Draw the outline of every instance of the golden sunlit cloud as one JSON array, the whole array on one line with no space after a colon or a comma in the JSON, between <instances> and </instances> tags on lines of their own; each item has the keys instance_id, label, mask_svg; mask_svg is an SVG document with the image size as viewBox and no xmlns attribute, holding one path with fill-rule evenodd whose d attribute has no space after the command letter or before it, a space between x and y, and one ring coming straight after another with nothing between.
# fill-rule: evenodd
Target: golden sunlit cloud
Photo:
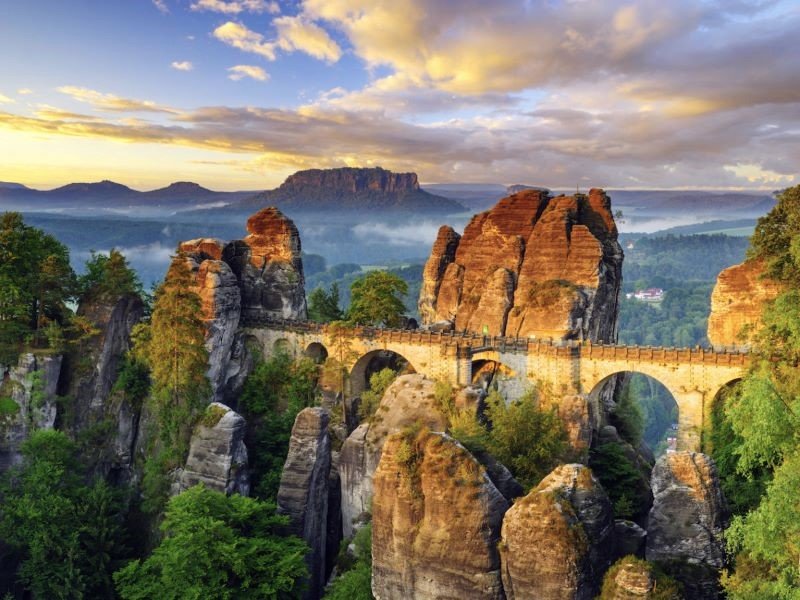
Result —
<instances>
[{"instance_id":1,"label":"golden sunlit cloud","mask_svg":"<svg viewBox=\"0 0 800 600\"><path fill-rule=\"evenodd\" d=\"M269 76L261 67L250 65L236 65L227 69L229 72L229 80L238 81L246 77L248 77L260 81L264 81L268 80Z\"/></svg>"},{"instance_id":2,"label":"golden sunlit cloud","mask_svg":"<svg viewBox=\"0 0 800 600\"><path fill-rule=\"evenodd\" d=\"M181 71L191 71L194 67L192 62L188 61L173 61L170 66L173 69Z\"/></svg>"},{"instance_id":3,"label":"golden sunlit cloud","mask_svg":"<svg viewBox=\"0 0 800 600\"><path fill-rule=\"evenodd\" d=\"M341 56L341 50L334 40L332 40L325 30L301 16L295 17L277 17L273 22L278 35L275 41L270 42L266 41L263 35L249 29L243 24L230 21L216 28L212 34L218 40L242 51L257 54L271 61L276 60L276 49L287 52L300 51L318 59L336 63Z\"/></svg>"},{"instance_id":4,"label":"golden sunlit cloud","mask_svg":"<svg viewBox=\"0 0 800 600\"><path fill-rule=\"evenodd\" d=\"M1 93L0 94L0 104L10 104L15 102L16 101L7 96Z\"/></svg>"},{"instance_id":5,"label":"golden sunlit cloud","mask_svg":"<svg viewBox=\"0 0 800 600\"><path fill-rule=\"evenodd\" d=\"M315 58L332 63L338 61L341 56L341 49L324 29L300 16L294 17L285 16L274 19L273 24L276 28L278 33L277 45L284 51L291 52L296 50L304 52Z\"/></svg>"},{"instance_id":6,"label":"golden sunlit cloud","mask_svg":"<svg viewBox=\"0 0 800 600\"><path fill-rule=\"evenodd\" d=\"M734 174L738 177L746 180L751 183L770 185L775 185L788 184L797 180L797 176L790 174L782 174L769 169L764 169L761 165L753 163L739 163L735 165L725 165L724 169Z\"/></svg>"},{"instance_id":7,"label":"golden sunlit cloud","mask_svg":"<svg viewBox=\"0 0 800 600\"><path fill-rule=\"evenodd\" d=\"M29 95L34 93L32 89L26 88L21 88L17 90L17 94L20 95Z\"/></svg>"},{"instance_id":8,"label":"golden sunlit cloud","mask_svg":"<svg viewBox=\"0 0 800 600\"><path fill-rule=\"evenodd\" d=\"M249 29L240 23L228 21L214 30L212 34L218 40L242 51L256 54L262 56L268 60L274 61L276 57L274 44L265 42L262 35Z\"/></svg>"},{"instance_id":9,"label":"golden sunlit cloud","mask_svg":"<svg viewBox=\"0 0 800 600\"><path fill-rule=\"evenodd\" d=\"M113 94L103 93L86 88L74 86L62 86L56 89L62 93L67 95L78 101L90 104L95 108L99 110L117 112L151 112L177 114L181 112L176 109L156 104L155 102L143 100L129 99L120 97Z\"/></svg>"}]
</instances>

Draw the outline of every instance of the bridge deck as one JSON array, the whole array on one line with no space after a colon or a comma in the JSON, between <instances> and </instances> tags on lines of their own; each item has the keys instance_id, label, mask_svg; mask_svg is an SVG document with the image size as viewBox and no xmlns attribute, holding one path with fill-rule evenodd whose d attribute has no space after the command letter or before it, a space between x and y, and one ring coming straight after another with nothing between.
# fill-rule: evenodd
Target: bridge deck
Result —
<instances>
[{"instance_id":1,"label":"bridge deck","mask_svg":"<svg viewBox=\"0 0 800 600\"><path fill-rule=\"evenodd\" d=\"M498 351L504 353L535 354L552 354L565 357L597 359L677 363L696 363L739 366L749 364L750 355L746 348L724 348L720 349L699 347L687 348L640 346L631 346L615 344L600 344L587 341L526 338L495 336L485 336L472 332L460 331L440 332L369 327L364 325L344 328L354 338L375 341L396 342L424 345L448 345L455 344L476 354L488 351ZM314 322L264 318L256 320L250 319L242 325L249 328L263 328L298 333L325 335L328 331L328 325Z\"/></svg>"}]
</instances>

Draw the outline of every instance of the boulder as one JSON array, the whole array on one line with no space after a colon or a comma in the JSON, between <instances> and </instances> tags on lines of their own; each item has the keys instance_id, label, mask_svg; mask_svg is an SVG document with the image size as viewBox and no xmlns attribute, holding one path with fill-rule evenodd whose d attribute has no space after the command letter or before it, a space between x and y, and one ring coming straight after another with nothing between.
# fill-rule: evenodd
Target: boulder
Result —
<instances>
[{"instance_id":1,"label":"boulder","mask_svg":"<svg viewBox=\"0 0 800 600\"><path fill-rule=\"evenodd\" d=\"M506 596L509 600L590 600L599 590L602 575L611 563L614 541L614 527L611 504L604 490L588 468L579 464L560 465L547 476L525 497L516 501L506 514L503 524L500 546L503 582Z\"/></svg>"},{"instance_id":2,"label":"boulder","mask_svg":"<svg viewBox=\"0 0 800 600\"><path fill-rule=\"evenodd\" d=\"M331 444L328 432L329 414L324 408L304 408L297 416L292 430L287 458L283 469L277 498L278 512L289 516L289 530L305 540L310 549L306 557L309 574L308 585L303 597L314 600L320 598L326 581L326 562L328 521L329 483L331 464Z\"/></svg>"},{"instance_id":3,"label":"boulder","mask_svg":"<svg viewBox=\"0 0 800 600\"><path fill-rule=\"evenodd\" d=\"M441 229L425 267L419 306L423 324L429 326L441 322L454 322L456 330L465 329L481 333L486 329L493 335L612 341L616 339L617 304L621 281L622 250L619 244L609 198L602 190L594 189L585 195L551 197L546 190L526 189L501 200L490 210L473 217L460 239L450 227Z\"/></svg>"},{"instance_id":4,"label":"boulder","mask_svg":"<svg viewBox=\"0 0 800 600\"><path fill-rule=\"evenodd\" d=\"M683 596L679 593L679 588L673 580L657 572L652 564L631 556L626 556L614 564L605 577L601 594L596 600L682 600Z\"/></svg>"},{"instance_id":5,"label":"boulder","mask_svg":"<svg viewBox=\"0 0 800 600\"><path fill-rule=\"evenodd\" d=\"M647 536L647 532L635 522L623 519L615 519L614 526L616 542L616 556L620 557L630 556L645 557L645 547Z\"/></svg>"},{"instance_id":6,"label":"boulder","mask_svg":"<svg viewBox=\"0 0 800 600\"><path fill-rule=\"evenodd\" d=\"M3 410L0 416L0 472L20 463L22 459L20 448L33 431L40 429L52 429L55 423L57 407L56 400L56 391L62 364L62 355L44 356L26 353L20 355L17 366L8 366L0 365L0 396L3 400Z\"/></svg>"},{"instance_id":7,"label":"boulder","mask_svg":"<svg viewBox=\"0 0 800 600\"><path fill-rule=\"evenodd\" d=\"M704 454L691 452L677 452L663 455L657 462L652 474L653 504L648 519L646 553L647 560L661 563L666 571L685 586L687 597L702 599L719 598L718 575L726 560L723 533L728 515L728 509L720 487L715 465L712 459Z\"/></svg>"},{"instance_id":8,"label":"boulder","mask_svg":"<svg viewBox=\"0 0 800 600\"><path fill-rule=\"evenodd\" d=\"M369 422L360 424L342 445L339 467L341 485L343 530L345 538L352 537L356 525L363 520L370 509L373 493L372 478L380 460L383 446L388 436L401 430L407 426L418 422L435 431L443 431L447 425L447 419L443 416L434 395L435 382L417 374L399 376L387 389L374 416Z\"/></svg>"},{"instance_id":9,"label":"boulder","mask_svg":"<svg viewBox=\"0 0 800 600\"><path fill-rule=\"evenodd\" d=\"M708 321L708 337L714 347L749 345L753 341L755 335L761 326L761 315L765 304L775 298L783 290L779 283L764 277L765 266L762 260L750 260L723 270L719 275L711 297L711 311Z\"/></svg>"},{"instance_id":10,"label":"boulder","mask_svg":"<svg viewBox=\"0 0 800 600\"><path fill-rule=\"evenodd\" d=\"M189 454L180 479L181 490L202 483L208 488L228 494L237 493L244 496L249 495L249 478L247 468L248 455L244 440L246 423L243 417L225 405L216 402L209 405L191 437Z\"/></svg>"},{"instance_id":11,"label":"boulder","mask_svg":"<svg viewBox=\"0 0 800 600\"><path fill-rule=\"evenodd\" d=\"M508 504L477 461L458 443L444 434L432 433L423 428L420 432L408 431L393 435L386 441L379 465L374 475L372 592L377 600L446 598L503 599L503 593L497 544L502 519Z\"/></svg>"}]
</instances>

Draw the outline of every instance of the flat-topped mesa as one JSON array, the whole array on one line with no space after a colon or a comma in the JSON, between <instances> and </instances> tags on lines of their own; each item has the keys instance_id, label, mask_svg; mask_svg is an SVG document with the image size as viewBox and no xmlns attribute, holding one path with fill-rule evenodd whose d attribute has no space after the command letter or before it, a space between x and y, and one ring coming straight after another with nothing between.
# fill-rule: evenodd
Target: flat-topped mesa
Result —
<instances>
[{"instance_id":1,"label":"flat-topped mesa","mask_svg":"<svg viewBox=\"0 0 800 600\"><path fill-rule=\"evenodd\" d=\"M782 289L778 282L764 277L765 266L762 260L749 260L725 269L719 275L711 297L711 311L708 321L708 338L714 347L747 345L753 342L756 334L761 327L762 312L767 302L775 299Z\"/></svg>"},{"instance_id":2,"label":"flat-topped mesa","mask_svg":"<svg viewBox=\"0 0 800 600\"><path fill-rule=\"evenodd\" d=\"M347 167L335 169L315 169L300 171L288 177L280 187L282 190L302 188L307 186L335 190L342 190L352 192L359 192L368 190L379 191L389 193L419 191L417 173L395 173L378 167L374 168L355 168Z\"/></svg>"},{"instance_id":3,"label":"flat-topped mesa","mask_svg":"<svg viewBox=\"0 0 800 600\"><path fill-rule=\"evenodd\" d=\"M551 197L545 190L524 190L500 200L492 209L473 217L460 238L449 226L441 228L424 271L419 307L423 325L449 322L456 329L498 335L562 339L585 339L608 342L616 339L616 323L623 254L617 239L617 231L608 197L603 190L593 189L587 194Z\"/></svg>"}]
</instances>

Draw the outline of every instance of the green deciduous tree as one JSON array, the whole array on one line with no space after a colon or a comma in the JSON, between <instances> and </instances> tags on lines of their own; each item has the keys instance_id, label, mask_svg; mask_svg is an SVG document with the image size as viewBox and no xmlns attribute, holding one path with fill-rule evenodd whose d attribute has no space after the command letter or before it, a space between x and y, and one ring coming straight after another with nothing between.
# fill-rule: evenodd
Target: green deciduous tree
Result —
<instances>
[{"instance_id":1,"label":"green deciduous tree","mask_svg":"<svg viewBox=\"0 0 800 600\"><path fill-rule=\"evenodd\" d=\"M114 598L111 573L125 550L120 544L121 532L120 503L115 493L102 481L88 487L83 482L83 473L77 459L77 446L62 433L55 431L37 431L22 445L23 463L7 475L2 487L2 502L0 506L0 537L17 552L19 563L17 575L21 584L37 598Z\"/></svg>"},{"instance_id":2,"label":"green deciduous tree","mask_svg":"<svg viewBox=\"0 0 800 600\"><path fill-rule=\"evenodd\" d=\"M308 316L312 320L321 323L335 321L342 319L343 315L342 311L339 305L340 301L339 287L337 283L332 283L327 293L322 287L315 288L309 296Z\"/></svg>"},{"instance_id":3,"label":"green deciduous tree","mask_svg":"<svg viewBox=\"0 0 800 600\"><path fill-rule=\"evenodd\" d=\"M296 416L303 408L313 405L316 399L317 367L312 360L305 358L294 362L286 353L279 353L265 361L259 362L245 383L240 403L241 409L248 422L247 444L252 475L251 481L254 495L265 500L273 500L277 495L281 474L288 450L291 431Z\"/></svg>"},{"instance_id":4,"label":"green deciduous tree","mask_svg":"<svg viewBox=\"0 0 800 600\"><path fill-rule=\"evenodd\" d=\"M408 292L408 284L396 275L385 271L372 271L362 278L355 281L351 286L351 302L347 316L348 322L366 325L396 327L400 325L405 309L402 299Z\"/></svg>"},{"instance_id":5,"label":"green deciduous tree","mask_svg":"<svg viewBox=\"0 0 800 600\"><path fill-rule=\"evenodd\" d=\"M554 468L559 458L566 451L567 437L563 423L554 409L545 409L541 407L537 393L531 390L518 400L508 404L498 391L492 391L487 398L486 415L491 423L491 428L487 443L487 450L501 462L509 468L515 477L526 489L530 489Z\"/></svg>"},{"instance_id":6,"label":"green deciduous tree","mask_svg":"<svg viewBox=\"0 0 800 600\"><path fill-rule=\"evenodd\" d=\"M369 381L369 389L365 391L361 394L361 403L359 407L359 417L363 420L367 420L375 414L386 390L397 377L398 373L387 367L382 370L372 374Z\"/></svg>"},{"instance_id":7,"label":"green deciduous tree","mask_svg":"<svg viewBox=\"0 0 800 600\"><path fill-rule=\"evenodd\" d=\"M112 300L126 294L143 294L142 286L135 272L129 265L124 255L113 247L108 254L92 252L91 257L85 264L85 273L78 278L78 297L80 302L99 300Z\"/></svg>"},{"instance_id":8,"label":"green deciduous tree","mask_svg":"<svg viewBox=\"0 0 800 600\"><path fill-rule=\"evenodd\" d=\"M148 559L134 561L113 575L119 594L125 600L176 599L274 599L298 596L297 582L307 574L304 558L308 546L297 537L280 535L287 523L287 518L276 514L274 504L236 495L228 497L221 493L196 486L170 500L161 528L164 538Z\"/></svg>"}]
</instances>

